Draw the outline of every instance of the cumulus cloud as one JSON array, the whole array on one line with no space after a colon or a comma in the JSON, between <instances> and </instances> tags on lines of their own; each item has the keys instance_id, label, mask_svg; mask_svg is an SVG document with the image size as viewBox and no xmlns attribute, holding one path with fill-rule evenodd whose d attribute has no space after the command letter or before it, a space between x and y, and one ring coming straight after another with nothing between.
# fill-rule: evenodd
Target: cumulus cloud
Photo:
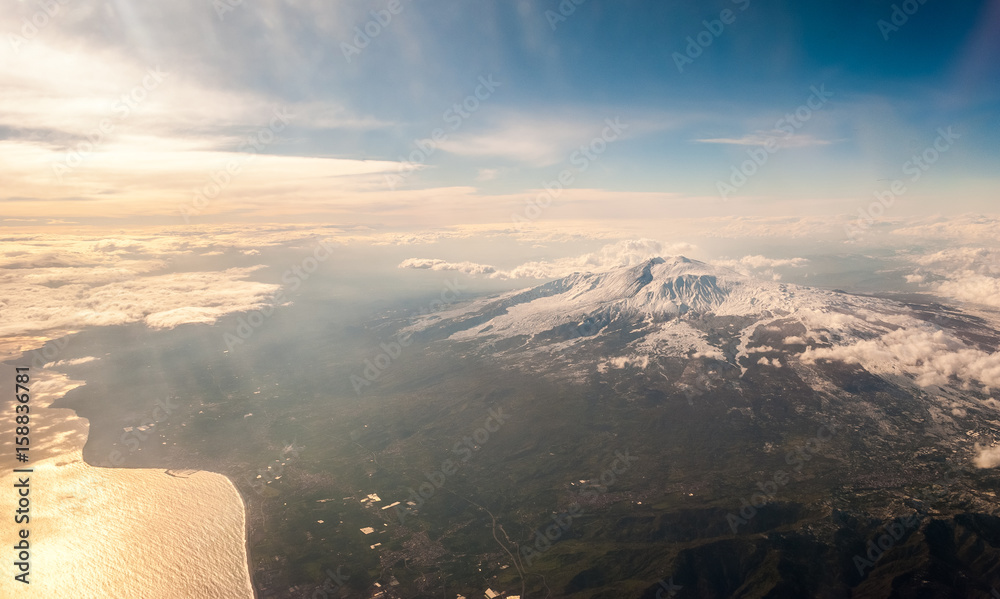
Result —
<instances>
[{"instance_id":1,"label":"cumulus cloud","mask_svg":"<svg viewBox=\"0 0 1000 599\"><path fill-rule=\"evenodd\" d=\"M996 307L1000 307L1000 278L978 274L972 271L966 271L955 274L950 278L937 284L934 288L934 292L940 295L961 301Z\"/></svg>"},{"instance_id":2,"label":"cumulus cloud","mask_svg":"<svg viewBox=\"0 0 1000 599\"><path fill-rule=\"evenodd\" d=\"M143 322L153 328L170 328L187 322L210 323L225 313L252 310L265 304L279 286L245 280L257 267L228 269L220 272L189 272L147 276L93 286L83 283L69 283L56 288L19 284L6 276L1 284L5 289L4 319L0 327L0 335L11 335L30 332L91 326L104 326Z\"/></svg>"},{"instance_id":3,"label":"cumulus cloud","mask_svg":"<svg viewBox=\"0 0 1000 599\"><path fill-rule=\"evenodd\" d=\"M835 360L859 364L869 371L878 374L914 375L918 386L945 386L953 378L969 386L977 382L988 389L1000 387L1000 353L991 354L969 347L944 331L915 325L898 329L876 338L863 340L851 345L826 348L808 348L802 356L803 363L813 363L819 360Z\"/></svg>"},{"instance_id":4,"label":"cumulus cloud","mask_svg":"<svg viewBox=\"0 0 1000 599\"><path fill-rule=\"evenodd\" d=\"M979 453L974 459L974 463L976 467L981 469L992 468L1000 466L1000 446L994 447L985 447L979 448Z\"/></svg>"},{"instance_id":5,"label":"cumulus cloud","mask_svg":"<svg viewBox=\"0 0 1000 599\"><path fill-rule=\"evenodd\" d=\"M800 267L809 263L809 260L804 258L778 259L771 259L757 254L752 256L746 256L740 259L740 263L758 269L764 268L787 267Z\"/></svg>"},{"instance_id":6,"label":"cumulus cloud","mask_svg":"<svg viewBox=\"0 0 1000 599\"><path fill-rule=\"evenodd\" d=\"M644 369L648 367L649 359L649 355L640 355L638 356L625 356L610 358L608 361L598 364L598 370L603 373L609 368L618 369L624 369L630 367Z\"/></svg>"},{"instance_id":7,"label":"cumulus cloud","mask_svg":"<svg viewBox=\"0 0 1000 599\"><path fill-rule=\"evenodd\" d=\"M320 231L315 228L267 225L258 227L208 227L192 238L192 231L146 230L109 237L82 234L28 233L7 234L0 256L0 337L22 339L21 348L34 347L38 340L89 326L119 325L139 322L153 328L169 328L188 323L212 323L225 314L256 309L271 301L279 286L248 280L259 266L185 272L175 266L178 259L203 255L210 246L219 245L242 250L242 254L253 255L253 247L315 240ZM83 361L63 363L70 366ZM193 239L201 240L201 247Z\"/></svg>"},{"instance_id":8,"label":"cumulus cloud","mask_svg":"<svg viewBox=\"0 0 1000 599\"><path fill-rule=\"evenodd\" d=\"M398 268L405 269L422 269L438 271L458 271L471 275L496 274L496 268L492 266L468 262L450 262L439 259L428 259L413 258L405 260L399 264Z\"/></svg>"},{"instance_id":9,"label":"cumulus cloud","mask_svg":"<svg viewBox=\"0 0 1000 599\"><path fill-rule=\"evenodd\" d=\"M906 282L919 284L924 288L937 295L959 301L979 304L987 306L1000 307L1000 249L984 247L961 247L948 249L927 254L910 257L911 261L919 266L916 273L905 275Z\"/></svg>"},{"instance_id":10,"label":"cumulus cloud","mask_svg":"<svg viewBox=\"0 0 1000 599\"><path fill-rule=\"evenodd\" d=\"M713 260L714 264L727 267L744 275L769 277L774 280L781 280L781 274L775 271L776 268L800 268L810 263L808 259L798 257L792 258L769 258L762 255L748 255L738 259L729 259Z\"/></svg>"},{"instance_id":11,"label":"cumulus cloud","mask_svg":"<svg viewBox=\"0 0 1000 599\"><path fill-rule=\"evenodd\" d=\"M578 272L600 272L639 264L651 258L689 253L696 248L687 243L666 244L652 239L635 239L622 241L604 246L597 251L578 256L548 261L534 261L525 263L507 270L503 270L490 265L467 262L453 263L438 259L423 259L411 258L400 263L399 268L407 268L441 270L455 270L475 275L486 275L495 279L542 279L563 277Z\"/></svg>"},{"instance_id":12,"label":"cumulus cloud","mask_svg":"<svg viewBox=\"0 0 1000 599\"><path fill-rule=\"evenodd\" d=\"M890 234L898 238L910 238L925 243L931 240L936 240L966 243L978 243L984 245L992 245L997 243L997 236L996 231L1000 229L1000 217L974 214L966 214L961 216L947 217L939 216L906 220L891 229Z\"/></svg>"},{"instance_id":13,"label":"cumulus cloud","mask_svg":"<svg viewBox=\"0 0 1000 599\"><path fill-rule=\"evenodd\" d=\"M913 258L913 262L925 267L946 270L956 269L973 271L982 274L991 274L1000 275L1000 250L986 247L963 247L959 248L953 248L919 256Z\"/></svg>"}]
</instances>

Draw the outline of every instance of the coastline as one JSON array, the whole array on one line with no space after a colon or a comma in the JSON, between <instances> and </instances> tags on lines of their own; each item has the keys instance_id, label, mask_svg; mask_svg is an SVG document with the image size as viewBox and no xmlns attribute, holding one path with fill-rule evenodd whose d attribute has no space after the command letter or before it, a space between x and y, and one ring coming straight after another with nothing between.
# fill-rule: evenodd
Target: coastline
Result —
<instances>
[{"instance_id":1,"label":"coastline","mask_svg":"<svg viewBox=\"0 0 1000 599\"><path fill-rule=\"evenodd\" d=\"M247 499L237 485L228 476L222 475L235 490L240 500L243 517L244 550L246 559L247 578L253 599L261 599L254 580L253 571L252 556L250 544L250 538L252 533L250 519L248 512L248 503Z\"/></svg>"},{"instance_id":2,"label":"coastline","mask_svg":"<svg viewBox=\"0 0 1000 599\"><path fill-rule=\"evenodd\" d=\"M124 599L189 597L193 599L259 599L251 575L248 506L237 485L224 474L199 470L187 476L171 475L161 468L110 468L87 463L81 454L89 436L90 422L69 408L51 408L51 404L72 389L85 385L85 381L70 379L66 374L49 370L34 377L32 388L33 428L45 432L32 439L32 495L31 538L39 540L32 543L30 588L14 587L9 576L0 581L0 595L33 597L68 596L93 597L112 595ZM0 484L13 485L10 467L0 474ZM8 495L0 499L0 508L14 512ZM81 561L101 566L80 568ZM14 460L8 454L3 465Z\"/></svg>"}]
</instances>

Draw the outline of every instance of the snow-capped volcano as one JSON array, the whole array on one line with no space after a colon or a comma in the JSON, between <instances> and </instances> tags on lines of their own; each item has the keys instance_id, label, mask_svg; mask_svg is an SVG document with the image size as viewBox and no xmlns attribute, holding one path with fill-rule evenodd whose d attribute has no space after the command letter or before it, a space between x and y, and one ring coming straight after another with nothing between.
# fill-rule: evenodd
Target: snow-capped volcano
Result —
<instances>
[{"instance_id":1,"label":"snow-capped volcano","mask_svg":"<svg viewBox=\"0 0 1000 599\"><path fill-rule=\"evenodd\" d=\"M738 367L743 371L762 364L778 367L789 359L808 364L823 359L862 364L872 372L918 378L923 383L943 384L956 377L995 386L1000 384L1000 357L995 353L997 332L985 330L976 318L952 311L933 313L894 301L752 278L729 269L682 257L652 258L640 264L598 273L578 273L537 287L483 299L421 320L412 329L437 333L433 336L471 345L473 352L512 356L553 355L577 370L597 364L604 368L635 364L644 366L659 357L715 359ZM980 342L972 344L978 327Z\"/></svg>"},{"instance_id":2,"label":"snow-capped volcano","mask_svg":"<svg viewBox=\"0 0 1000 599\"><path fill-rule=\"evenodd\" d=\"M720 316L750 316L768 313L781 314L800 309L863 303L879 303L838 293L754 279L731 270L680 256L668 259L656 257L638 265L595 274L576 274L536 288L537 299L519 292L506 296L519 299L516 304L508 307L506 316L490 320L491 334L532 334L541 332L543 326L565 324L577 316L606 315L607 319L622 318L650 318L663 320L691 313Z\"/></svg>"},{"instance_id":3,"label":"snow-capped volcano","mask_svg":"<svg viewBox=\"0 0 1000 599\"><path fill-rule=\"evenodd\" d=\"M449 338L454 341L479 340L493 344L500 339L524 336L536 342L573 343L580 339L625 328L637 337L632 346L657 346L684 355L690 349L714 353L704 334L699 334L693 325L711 319L749 320L746 325L799 313L802 318L814 320L829 312L841 314L862 310L903 311L902 307L881 300L751 278L731 270L680 256L667 259L656 257L641 264L599 273L575 274L529 290L515 292L479 301L428 320L423 325L445 326L452 330Z\"/></svg>"}]
</instances>

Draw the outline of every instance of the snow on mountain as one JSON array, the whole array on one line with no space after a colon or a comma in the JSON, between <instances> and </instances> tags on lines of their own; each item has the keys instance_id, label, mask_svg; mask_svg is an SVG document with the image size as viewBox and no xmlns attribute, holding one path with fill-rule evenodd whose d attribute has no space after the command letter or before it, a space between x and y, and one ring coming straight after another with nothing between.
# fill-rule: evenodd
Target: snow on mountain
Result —
<instances>
[{"instance_id":1,"label":"snow on mountain","mask_svg":"<svg viewBox=\"0 0 1000 599\"><path fill-rule=\"evenodd\" d=\"M731 270L682 257L654 258L642 264L599 273L580 273L533 288L483 299L420 321L414 329L436 329L452 342L468 342L487 353L535 355L541 353L560 357L579 367L596 364L599 370L632 366L644 368L657 357L705 358L729 362L745 371L752 366L781 365L777 358L757 355L778 352L806 365L829 359L860 364L873 373L917 380L920 385L944 385L955 380L976 381L988 387L1000 386L1000 358L991 342L970 343L969 331L977 326L976 319L956 313L930 315L894 301L752 278Z\"/></svg>"},{"instance_id":2,"label":"snow on mountain","mask_svg":"<svg viewBox=\"0 0 1000 599\"><path fill-rule=\"evenodd\" d=\"M654 258L642 265L594 274L576 274L549 284L555 293L511 307L506 314L489 321L491 335L511 336L525 334L529 335L567 323L580 316L605 313L614 318L661 319L682 316L690 312L720 316L745 316L767 314L784 314L805 309L822 310L826 308L854 306L859 302L873 307L884 302L854 298L848 303L844 294L812 289L776 282L751 279L734 271L682 257L668 259ZM468 339L479 332L472 329L453 335L454 340Z\"/></svg>"}]
</instances>

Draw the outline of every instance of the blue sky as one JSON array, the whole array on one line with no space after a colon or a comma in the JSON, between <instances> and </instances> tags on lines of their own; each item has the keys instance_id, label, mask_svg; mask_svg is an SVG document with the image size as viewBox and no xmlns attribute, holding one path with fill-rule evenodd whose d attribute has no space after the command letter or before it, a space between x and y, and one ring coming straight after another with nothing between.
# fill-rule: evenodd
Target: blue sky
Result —
<instances>
[{"instance_id":1,"label":"blue sky","mask_svg":"<svg viewBox=\"0 0 1000 599\"><path fill-rule=\"evenodd\" d=\"M46 20L38 3L24 0L0 22L8 37L5 92L0 93L0 157L7 175L6 214L155 221L173 215L231 159L242 163L222 193L192 215L207 222L314 219L400 226L502 222L568 168L573 176L553 218L606 219L607 206L618 202L625 217L664 216L682 211L687 215L820 213L849 214L894 180L907 181L907 202L896 209L916 213L987 210L994 205L1000 143L1000 2L846 2L807 6L792 2L546 2L361 2L189 0L153 5L125 0L68 2ZM81 153L81 146L122 92L136 87L154 66L168 73L96 148ZM958 135L916 185L903 173L907 160L931 147L944 127ZM574 150L600 136L609 118L628 127L583 169L573 165ZM247 136L259 134L277 106L294 115L245 165ZM832 95L789 135L775 128L779 119L807 104L815 87ZM742 186L725 193L733 173L770 139L777 145ZM74 151L87 155L52 184L53 165L72 162ZM477 91L483 96L458 120L453 107ZM484 94L480 78L500 84ZM25 19L45 23L32 35ZM677 56L695 56L678 69ZM692 48L689 38L712 43ZM428 145L437 128L445 135Z\"/></svg>"}]
</instances>

